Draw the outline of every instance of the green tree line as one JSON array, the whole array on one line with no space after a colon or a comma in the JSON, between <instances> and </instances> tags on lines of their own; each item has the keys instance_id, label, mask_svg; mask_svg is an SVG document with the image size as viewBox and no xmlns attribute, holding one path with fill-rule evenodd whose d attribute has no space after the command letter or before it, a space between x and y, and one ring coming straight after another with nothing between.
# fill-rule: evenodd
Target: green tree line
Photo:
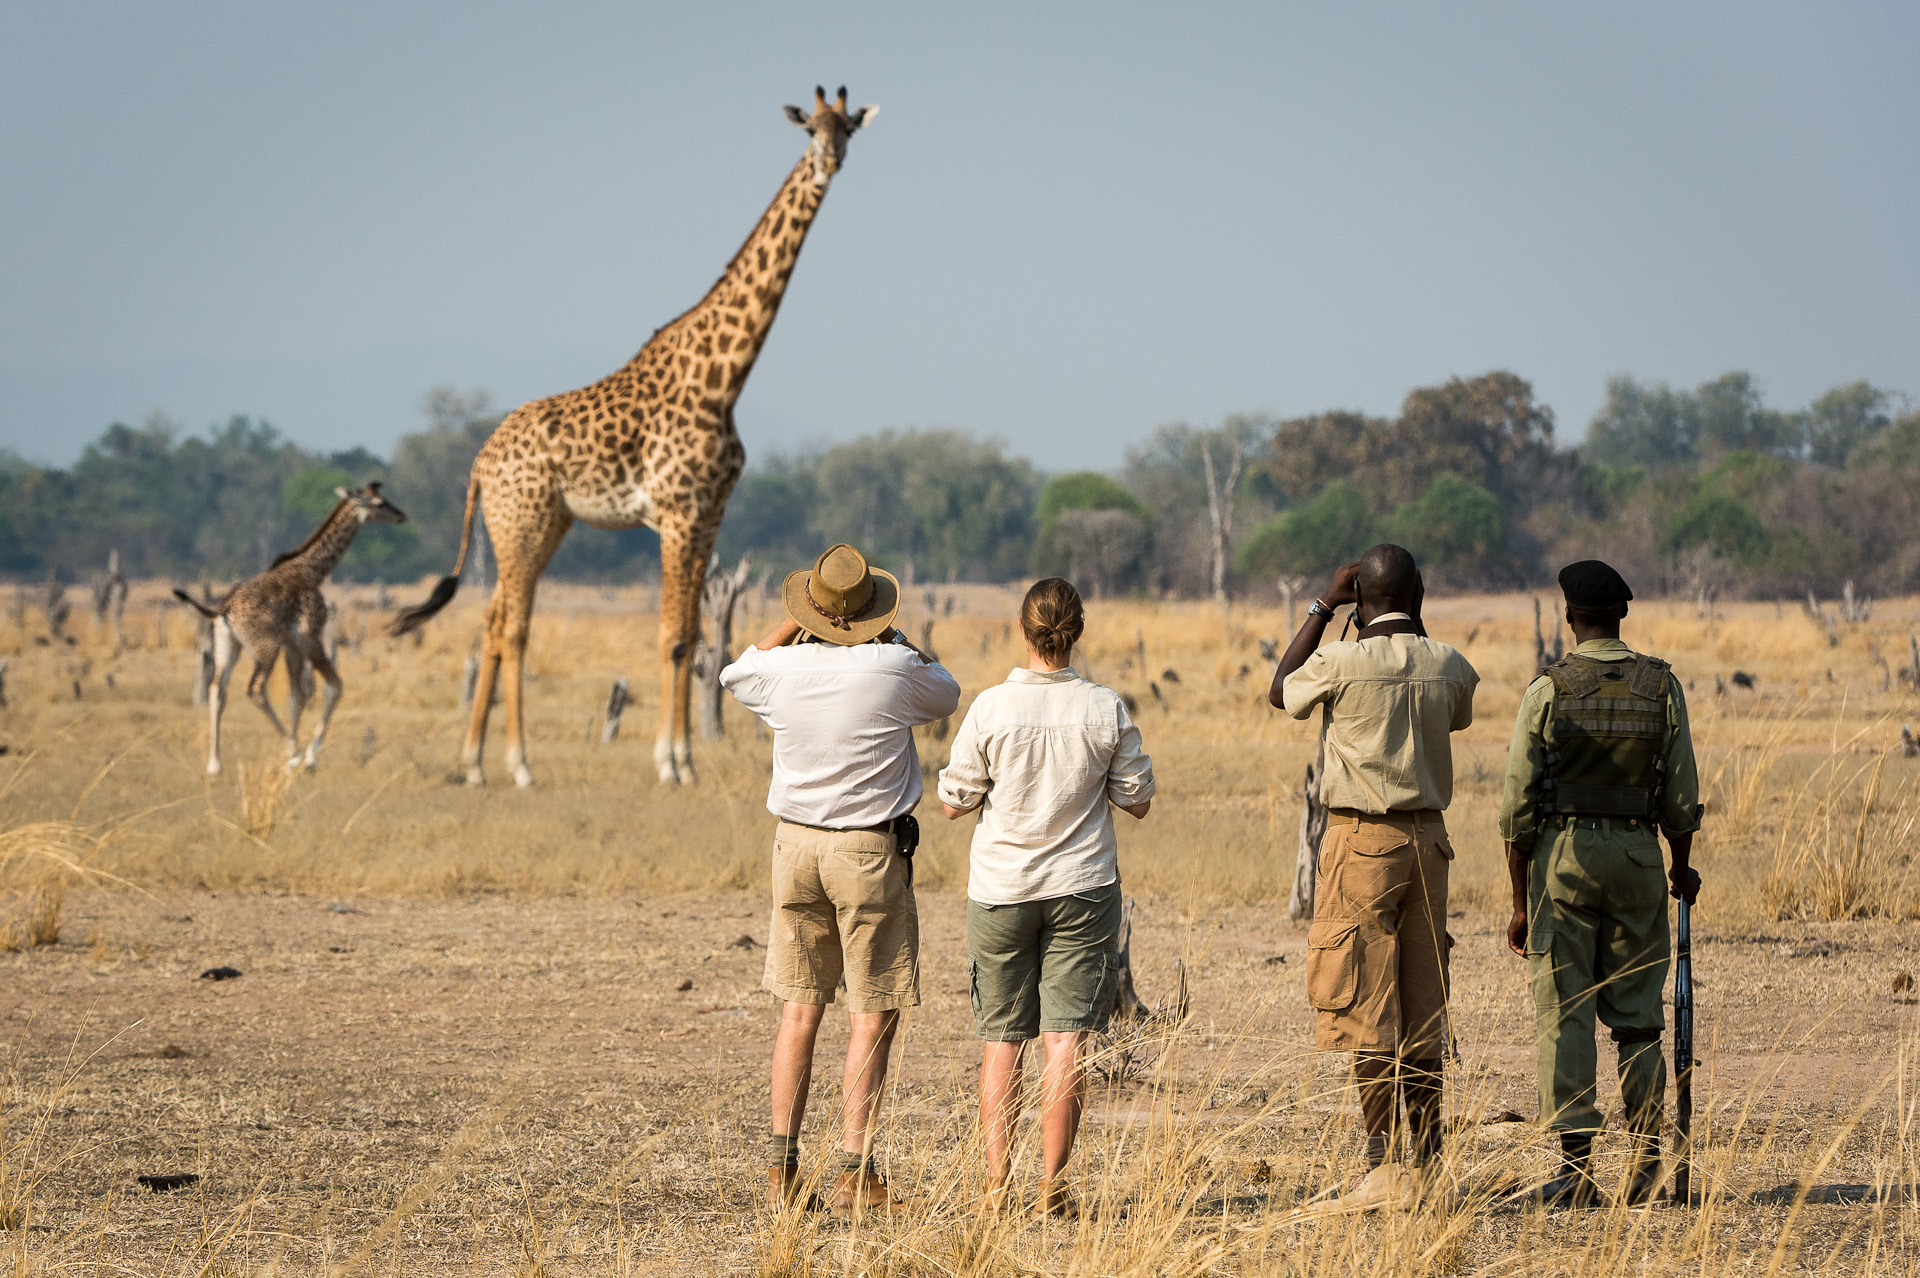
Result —
<instances>
[{"instance_id":1,"label":"green tree line","mask_svg":"<svg viewBox=\"0 0 1920 1278\"><path fill-rule=\"evenodd\" d=\"M1562 561L1598 554L1615 562L1645 594L1703 586L1774 596L1833 589L1844 578L1881 593L1920 587L1920 537L1913 532L1920 481L1920 418L1903 397L1860 381L1837 387L1797 410L1768 407L1751 375L1737 371L1690 389L1615 377L1580 447L1560 446L1552 413L1522 377L1499 371L1412 391L1393 418L1338 411L1291 419L1237 414L1213 426L1166 425L1129 451L1119 471L1044 475L996 441L953 429L887 431L824 447L756 458L732 495L717 552L728 563L744 553L774 571L803 566L832 541L854 541L880 563L916 581L1009 580L1033 573L1066 572L1095 594L1271 594L1285 578L1316 579L1378 540L1398 541L1417 553L1436 589L1502 589L1543 584ZM0 573L16 580L87 577L117 548L128 574L221 580L250 574L299 541L333 504L335 487L380 480L409 522L365 529L339 571L348 580L411 581L448 570L456 553L468 466L498 420L483 394L438 390L428 396L426 428L400 438L390 459L363 450L316 454L246 416L197 434L162 419L109 426L70 468L40 468L0 453ZM548 572L558 579L628 581L658 575L657 539L648 531L606 532L576 525Z\"/></svg>"}]
</instances>

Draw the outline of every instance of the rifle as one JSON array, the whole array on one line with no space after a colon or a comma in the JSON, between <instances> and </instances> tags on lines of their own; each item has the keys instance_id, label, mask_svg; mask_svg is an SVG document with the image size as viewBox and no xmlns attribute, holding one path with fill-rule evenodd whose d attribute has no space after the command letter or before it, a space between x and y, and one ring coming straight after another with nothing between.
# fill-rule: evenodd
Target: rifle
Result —
<instances>
[{"instance_id":1,"label":"rifle","mask_svg":"<svg viewBox=\"0 0 1920 1278\"><path fill-rule=\"evenodd\" d=\"M1690 1183L1692 1101L1692 1074L1696 1061L1694 1057L1694 997L1690 945L1690 906L1683 896L1678 904L1674 1004L1674 1067L1676 1087L1676 1164L1672 1185L1672 1202L1683 1207L1691 1206Z\"/></svg>"}]
</instances>

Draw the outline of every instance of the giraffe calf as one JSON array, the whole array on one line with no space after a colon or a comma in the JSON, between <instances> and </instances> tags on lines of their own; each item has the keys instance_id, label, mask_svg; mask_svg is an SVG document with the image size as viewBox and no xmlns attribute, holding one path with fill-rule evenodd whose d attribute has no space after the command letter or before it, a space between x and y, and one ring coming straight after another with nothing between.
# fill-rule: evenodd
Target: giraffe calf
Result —
<instances>
[{"instance_id":1,"label":"giraffe calf","mask_svg":"<svg viewBox=\"0 0 1920 1278\"><path fill-rule=\"evenodd\" d=\"M335 489L341 501L300 547L279 556L266 571L238 585L219 604L209 607L178 588L173 593L214 622L214 677L209 690L209 776L221 773L220 732L229 679L243 648L254 657L246 694L288 742L287 767L313 769L343 685L321 642L328 610L320 589L366 521L404 523L406 515L381 495L379 483L370 483L363 489ZM300 719L313 690L312 672L325 682L320 724L303 754L298 739ZM289 679L288 723L283 724L268 698L267 687L275 663L284 656Z\"/></svg>"}]
</instances>

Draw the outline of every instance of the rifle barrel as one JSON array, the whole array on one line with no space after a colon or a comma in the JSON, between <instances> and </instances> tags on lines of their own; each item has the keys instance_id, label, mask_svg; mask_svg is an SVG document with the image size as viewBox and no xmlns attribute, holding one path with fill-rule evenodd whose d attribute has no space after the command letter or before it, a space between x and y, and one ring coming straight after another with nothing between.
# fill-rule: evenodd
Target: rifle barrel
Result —
<instances>
[{"instance_id":1,"label":"rifle barrel","mask_svg":"<svg viewBox=\"0 0 1920 1278\"><path fill-rule=\"evenodd\" d=\"M1682 1206L1690 1205L1691 1122L1692 1116L1692 1074L1694 1066L1694 1001L1691 956L1690 905L1682 898L1678 906L1674 1002L1674 1065L1676 1088L1676 1124L1678 1137L1672 1193L1674 1202Z\"/></svg>"}]
</instances>

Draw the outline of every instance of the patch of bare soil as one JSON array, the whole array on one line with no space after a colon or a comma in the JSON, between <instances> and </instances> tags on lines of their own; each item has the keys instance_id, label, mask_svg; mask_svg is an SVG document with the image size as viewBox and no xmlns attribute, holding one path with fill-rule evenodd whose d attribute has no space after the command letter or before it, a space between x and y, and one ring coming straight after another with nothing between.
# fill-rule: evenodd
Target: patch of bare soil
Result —
<instances>
[{"instance_id":1,"label":"patch of bare soil","mask_svg":"<svg viewBox=\"0 0 1920 1278\"><path fill-rule=\"evenodd\" d=\"M757 1255L767 1063L777 1004L758 988L768 930L764 901L748 897L422 901L175 892L153 897L124 891L71 897L59 944L0 956L0 1022L12 1055L6 1134L30 1187L30 1242L55 1256L152 1272L194 1272L198 1257L302 1271L364 1258L394 1273L538 1263L547 1272L737 1272ZM1870 1171L1894 1120L1893 1059L1916 1029L1915 994L1895 977L1920 969L1920 926L1780 925L1770 934L1717 935L1703 907L1696 951L1700 985L1701 1125L1740 1150L1712 1173L1758 1229L1778 1229L1838 1119L1865 1118L1823 1166L1801 1220L1834 1246L1865 1247L1883 1225L1890 1195ZM1238 1123L1247 1135L1213 1165L1219 1213L1257 1216L1284 1203L1280 1183L1241 1173L1318 1125L1319 1175L1349 1170L1355 1153L1338 1058L1309 1059L1310 1019L1301 994L1304 928L1248 907L1182 918L1172 904L1140 902L1133 946L1138 983L1147 1001L1170 1000L1181 961L1192 997L1175 1071L1167 1035L1103 1057L1082 1163L1170 1112L1195 1125ZM906 1190L927 1192L970 1140L977 1051L967 999L963 901L952 894L923 895L923 1003L902 1034L882 1149ZM1517 1182L1547 1170L1547 1142L1532 1124L1484 1120L1537 1114L1524 964L1506 953L1492 916L1454 918L1458 1063L1449 1102L1465 1143ZM809 1160L837 1145L836 1092L846 1019L829 1014L805 1141ZM1467 1235L1467 1259L1490 1264L1513 1239L1517 1216L1493 1212Z\"/></svg>"}]
</instances>

